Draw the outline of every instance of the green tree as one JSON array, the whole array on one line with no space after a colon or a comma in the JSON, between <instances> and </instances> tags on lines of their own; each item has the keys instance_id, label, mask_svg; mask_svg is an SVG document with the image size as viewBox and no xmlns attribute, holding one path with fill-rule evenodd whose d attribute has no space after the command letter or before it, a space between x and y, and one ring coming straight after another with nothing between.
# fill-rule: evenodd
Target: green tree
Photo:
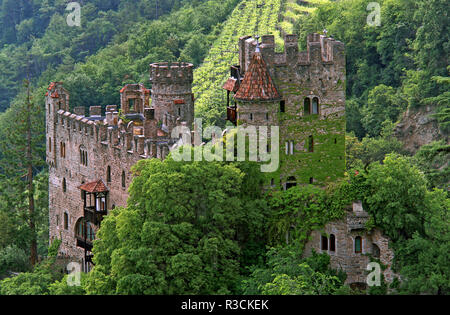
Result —
<instances>
[{"instance_id":1,"label":"green tree","mask_svg":"<svg viewBox=\"0 0 450 315\"><path fill-rule=\"evenodd\" d=\"M417 232L423 235L424 229L424 222L427 211L429 211L429 206L426 202L426 198L429 193L427 190L427 183L424 174L415 166L411 162L409 158L393 154L388 154L381 165L377 162L370 165L366 180L367 190L366 195L364 200L365 206L374 217L376 225L382 228L384 232L388 236L394 241L402 240L411 238L413 234Z\"/></svg>"},{"instance_id":2,"label":"green tree","mask_svg":"<svg viewBox=\"0 0 450 315\"><path fill-rule=\"evenodd\" d=\"M239 227L252 226L247 220L246 208L240 198L245 174L234 165L216 162L176 162L170 157L165 160L150 160L140 161L133 169L136 176L130 187L130 195L127 208L114 210L103 222L94 245L94 260L96 265L86 282L87 294L222 294L234 292L239 273L241 249L237 240Z\"/></svg>"}]
</instances>

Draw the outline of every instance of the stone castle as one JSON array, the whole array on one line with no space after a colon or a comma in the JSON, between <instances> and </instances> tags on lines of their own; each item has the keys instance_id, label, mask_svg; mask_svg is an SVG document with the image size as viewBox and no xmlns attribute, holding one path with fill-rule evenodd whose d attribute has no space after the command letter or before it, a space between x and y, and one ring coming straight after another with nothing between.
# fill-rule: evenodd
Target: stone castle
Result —
<instances>
[{"instance_id":1,"label":"stone castle","mask_svg":"<svg viewBox=\"0 0 450 315\"><path fill-rule=\"evenodd\" d=\"M153 158L164 159L179 139L171 139L171 131L179 125L194 129L194 97L192 93L193 65L188 63L156 63L150 65L151 91L142 84L128 84L120 90L120 109L115 105L90 107L88 117L84 107L76 107L71 111L69 105L69 94L60 82L51 82L46 95L47 161L49 168L50 241L57 238L62 240L59 254L80 260L85 271L92 266L92 242L104 216L114 207L126 205L128 195L127 190L131 180L130 167L140 160ZM296 185L311 184L323 185L343 177L345 168L345 55L343 43L323 35L312 34L307 37L307 51L299 52L297 35L285 35L284 53L275 52L275 38L269 34L260 38L242 37L239 41L239 64L231 66L231 75L223 87L227 92L227 119L238 126L280 126L280 168L275 173L267 173L267 185L284 190ZM345 240L345 246L325 245L319 234L314 234L306 248L330 252L328 248L333 247L332 265L343 268L350 276L347 282L361 282L361 261L352 265L352 256L361 256L363 251L356 251L356 244L370 252L379 248L384 255L391 255L387 247L376 242L385 244L382 236L372 240L364 229L348 229L346 220L327 227L337 242ZM357 236L366 240L355 241ZM353 241L350 246L349 236Z\"/></svg>"}]
</instances>

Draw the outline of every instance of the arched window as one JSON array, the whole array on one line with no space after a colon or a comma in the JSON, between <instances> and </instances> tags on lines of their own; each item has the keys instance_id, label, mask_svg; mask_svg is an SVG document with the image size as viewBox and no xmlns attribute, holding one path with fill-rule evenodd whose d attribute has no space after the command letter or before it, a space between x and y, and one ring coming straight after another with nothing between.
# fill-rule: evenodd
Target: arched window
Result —
<instances>
[{"instance_id":1,"label":"arched window","mask_svg":"<svg viewBox=\"0 0 450 315\"><path fill-rule=\"evenodd\" d=\"M330 238L329 240L330 244L329 249L330 251L335 252L336 248L336 243L335 236L334 234L330 234Z\"/></svg>"},{"instance_id":2,"label":"arched window","mask_svg":"<svg viewBox=\"0 0 450 315\"><path fill-rule=\"evenodd\" d=\"M125 188L126 186L126 185L125 170L124 172L123 170L122 175L122 188Z\"/></svg>"},{"instance_id":3,"label":"arched window","mask_svg":"<svg viewBox=\"0 0 450 315\"><path fill-rule=\"evenodd\" d=\"M106 178L107 176L107 182L110 183L111 181L111 168L109 165L107 168L107 173Z\"/></svg>"},{"instance_id":4,"label":"arched window","mask_svg":"<svg viewBox=\"0 0 450 315\"><path fill-rule=\"evenodd\" d=\"M324 250L328 250L328 238L326 236L322 235L321 238L321 249Z\"/></svg>"},{"instance_id":5,"label":"arched window","mask_svg":"<svg viewBox=\"0 0 450 315\"><path fill-rule=\"evenodd\" d=\"M68 217L68 215L65 211L64 216L64 229L67 230L68 230L68 220L69 222Z\"/></svg>"},{"instance_id":6,"label":"arched window","mask_svg":"<svg viewBox=\"0 0 450 315\"><path fill-rule=\"evenodd\" d=\"M358 237L355 237L355 253L361 253L362 251L362 240L360 236L356 236Z\"/></svg>"},{"instance_id":7,"label":"arched window","mask_svg":"<svg viewBox=\"0 0 450 315\"><path fill-rule=\"evenodd\" d=\"M266 113L265 116L265 120L268 121L269 121L269 113Z\"/></svg>"},{"instance_id":8,"label":"arched window","mask_svg":"<svg viewBox=\"0 0 450 315\"><path fill-rule=\"evenodd\" d=\"M67 188L66 184L66 180L67 179L63 178L62 185L62 189L64 193L66 192Z\"/></svg>"},{"instance_id":9,"label":"arched window","mask_svg":"<svg viewBox=\"0 0 450 315\"><path fill-rule=\"evenodd\" d=\"M319 112L319 99L316 97L314 97L312 103L312 114L318 114Z\"/></svg>"},{"instance_id":10,"label":"arched window","mask_svg":"<svg viewBox=\"0 0 450 315\"><path fill-rule=\"evenodd\" d=\"M253 121L253 113L250 113L249 116L250 121Z\"/></svg>"},{"instance_id":11,"label":"arched window","mask_svg":"<svg viewBox=\"0 0 450 315\"><path fill-rule=\"evenodd\" d=\"M312 135L310 135L308 139L308 152L314 152L314 140Z\"/></svg>"},{"instance_id":12,"label":"arched window","mask_svg":"<svg viewBox=\"0 0 450 315\"><path fill-rule=\"evenodd\" d=\"M304 115L307 116L305 115L310 115L311 111L311 106L310 102L311 104L310 97L309 99L308 97L304 99Z\"/></svg>"}]
</instances>

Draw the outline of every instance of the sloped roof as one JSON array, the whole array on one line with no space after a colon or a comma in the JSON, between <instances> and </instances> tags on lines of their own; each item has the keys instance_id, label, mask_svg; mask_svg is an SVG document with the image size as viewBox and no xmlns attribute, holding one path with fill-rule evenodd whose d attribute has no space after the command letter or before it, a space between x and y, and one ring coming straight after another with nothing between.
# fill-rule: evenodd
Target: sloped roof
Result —
<instances>
[{"instance_id":1,"label":"sloped roof","mask_svg":"<svg viewBox=\"0 0 450 315\"><path fill-rule=\"evenodd\" d=\"M253 54L251 62L239 89L235 95L235 99L246 101L265 101L281 99L280 95L277 90L267 68L266 64L260 52L257 52Z\"/></svg>"},{"instance_id":2,"label":"sloped roof","mask_svg":"<svg viewBox=\"0 0 450 315\"><path fill-rule=\"evenodd\" d=\"M237 84L237 79L231 78L229 78L223 86L223 89L227 90L231 92L236 92L238 90L239 86L239 84Z\"/></svg>"},{"instance_id":3,"label":"sloped roof","mask_svg":"<svg viewBox=\"0 0 450 315\"><path fill-rule=\"evenodd\" d=\"M81 186L77 187L82 190L90 193L94 193L107 192L108 190L108 189L102 180L97 180L97 181L81 185Z\"/></svg>"}]
</instances>

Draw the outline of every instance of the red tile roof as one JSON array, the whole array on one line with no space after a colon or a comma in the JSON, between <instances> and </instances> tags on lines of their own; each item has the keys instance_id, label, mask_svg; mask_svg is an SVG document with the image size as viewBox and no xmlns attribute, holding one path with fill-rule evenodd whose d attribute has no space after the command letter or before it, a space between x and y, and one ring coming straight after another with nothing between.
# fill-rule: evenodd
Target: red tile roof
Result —
<instances>
[{"instance_id":1,"label":"red tile roof","mask_svg":"<svg viewBox=\"0 0 450 315\"><path fill-rule=\"evenodd\" d=\"M281 98L275 86L267 68L265 61L260 53L256 52L252 57L251 62L239 89L235 95L235 99L246 101L260 101L277 100Z\"/></svg>"},{"instance_id":2,"label":"red tile roof","mask_svg":"<svg viewBox=\"0 0 450 315\"><path fill-rule=\"evenodd\" d=\"M239 88L239 84L237 83L237 79L231 78L230 77L224 85L223 84L223 89L227 90L231 92L236 92Z\"/></svg>"},{"instance_id":3,"label":"red tile roof","mask_svg":"<svg viewBox=\"0 0 450 315\"><path fill-rule=\"evenodd\" d=\"M107 192L108 190L108 189L102 180L97 180L97 181L85 184L82 185L78 187L80 189L87 192L92 193Z\"/></svg>"}]
</instances>

